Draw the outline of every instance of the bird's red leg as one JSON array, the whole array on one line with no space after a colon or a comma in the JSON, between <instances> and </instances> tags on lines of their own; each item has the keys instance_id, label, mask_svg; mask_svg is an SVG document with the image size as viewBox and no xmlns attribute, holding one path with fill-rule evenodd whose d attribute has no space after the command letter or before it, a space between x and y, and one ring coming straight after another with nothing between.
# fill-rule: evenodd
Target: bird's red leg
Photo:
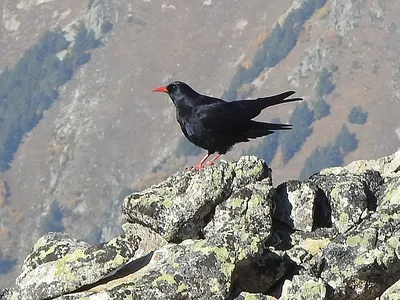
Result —
<instances>
[{"instance_id":1,"label":"bird's red leg","mask_svg":"<svg viewBox=\"0 0 400 300\"><path fill-rule=\"evenodd\" d=\"M208 166L215 164L213 163L223 154L218 153L210 160L210 161L205 164Z\"/></svg>"},{"instance_id":2,"label":"bird's red leg","mask_svg":"<svg viewBox=\"0 0 400 300\"><path fill-rule=\"evenodd\" d=\"M206 153L208 154L203 157L203 158L198 164L191 168L191 170L201 169L204 168L204 165L203 165L206 160L207 160L210 155L211 154Z\"/></svg>"}]
</instances>

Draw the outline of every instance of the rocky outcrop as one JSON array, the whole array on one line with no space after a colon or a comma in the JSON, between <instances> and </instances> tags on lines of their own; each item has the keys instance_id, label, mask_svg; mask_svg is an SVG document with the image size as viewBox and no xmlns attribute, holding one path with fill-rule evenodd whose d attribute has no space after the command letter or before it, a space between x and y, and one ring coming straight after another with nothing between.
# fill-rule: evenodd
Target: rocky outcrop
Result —
<instances>
[{"instance_id":1,"label":"rocky outcrop","mask_svg":"<svg viewBox=\"0 0 400 300\"><path fill-rule=\"evenodd\" d=\"M72 22L63 28L64 34L66 39L71 42L75 40L76 32L78 27L80 23L83 23L88 30L93 30L95 38L99 39L103 38L106 32L108 31L107 26L112 26L111 8L110 7L109 0L95 0L91 2L90 0L91 4L88 12L80 18Z\"/></svg>"},{"instance_id":2,"label":"rocky outcrop","mask_svg":"<svg viewBox=\"0 0 400 300\"><path fill-rule=\"evenodd\" d=\"M93 30L95 34L95 39L99 39L103 37L105 32L104 24L108 23L111 24L111 19L110 6L107 0L93 0L89 12L85 15L84 21L86 28Z\"/></svg>"},{"instance_id":3,"label":"rocky outcrop","mask_svg":"<svg viewBox=\"0 0 400 300\"><path fill-rule=\"evenodd\" d=\"M72 239L66 234L50 233L40 239L24 262L23 270L13 287L2 292L3 299L244 299L376 299L395 299L399 292L400 270L400 151L390 156L372 161L358 161L347 166L326 169L304 181L288 181L275 188L272 184L272 173L262 160L252 157L243 157L237 162L224 162L200 171L186 171L173 175L165 181L146 190L126 196L123 205L123 214L127 223L123 225L124 235L100 245L92 245Z\"/></svg>"},{"instance_id":4,"label":"rocky outcrop","mask_svg":"<svg viewBox=\"0 0 400 300\"><path fill-rule=\"evenodd\" d=\"M301 80L320 71L324 68L330 69L336 63L332 53L332 48L338 47L342 43L342 39L348 38L349 33L357 27L362 17L365 1L363 0L334 0L327 2L320 13L320 18L326 19L324 27L325 31L320 38L316 39L308 48L305 53L298 66L294 68L292 72L287 78L290 84L299 89ZM370 15L380 19L384 13L382 6L378 0L372 6Z\"/></svg>"}]
</instances>

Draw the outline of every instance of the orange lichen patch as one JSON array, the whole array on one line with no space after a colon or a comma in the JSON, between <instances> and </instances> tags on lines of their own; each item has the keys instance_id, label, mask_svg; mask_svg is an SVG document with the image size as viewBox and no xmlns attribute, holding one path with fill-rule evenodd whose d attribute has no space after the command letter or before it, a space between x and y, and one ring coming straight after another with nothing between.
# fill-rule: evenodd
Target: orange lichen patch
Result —
<instances>
[{"instance_id":1,"label":"orange lichen patch","mask_svg":"<svg viewBox=\"0 0 400 300\"><path fill-rule=\"evenodd\" d=\"M63 146L61 144L57 144L53 146L53 148L56 154L60 154L63 150Z\"/></svg>"},{"instance_id":2,"label":"orange lichen patch","mask_svg":"<svg viewBox=\"0 0 400 300\"><path fill-rule=\"evenodd\" d=\"M2 251L0 251L0 258L5 259L10 253L9 249L13 248L12 247L12 243L11 234L10 230L6 227L0 227L0 234L1 246ZM1 255L2 253L3 257Z\"/></svg>"},{"instance_id":3,"label":"orange lichen patch","mask_svg":"<svg viewBox=\"0 0 400 300\"><path fill-rule=\"evenodd\" d=\"M56 145L52 145L47 148L48 155L51 157L53 157L55 155L59 155L63 150L63 146L60 144L54 144Z\"/></svg>"},{"instance_id":4,"label":"orange lichen patch","mask_svg":"<svg viewBox=\"0 0 400 300\"><path fill-rule=\"evenodd\" d=\"M6 200L5 195L4 195L0 193L0 208L3 208L5 206Z\"/></svg>"},{"instance_id":5,"label":"orange lichen patch","mask_svg":"<svg viewBox=\"0 0 400 300\"><path fill-rule=\"evenodd\" d=\"M283 27L284 24L286 20L287 16L287 14L284 15L279 17L277 23L281 26L279 27Z\"/></svg>"},{"instance_id":6,"label":"orange lichen patch","mask_svg":"<svg viewBox=\"0 0 400 300\"><path fill-rule=\"evenodd\" d=\"M8 228L4 227L0 227L0 238L3 242L4 239L8 239L11 235L10 234L10 230Z\"/></svg>"},{"instance_id":7,"label":"orange lichen patch","mask_svg":"<svg viewBox=\"0 0 400 300\"><path fill-rule=\"evenodd\" d=\"M2 242L2 249L9 249L12 243L11 240L11 233L9 229L5 227L0 227L0 239ZM1 250L0 253L1 255ZM2 254L7 254L5 253ZM2 251L4 252L4 250Z\"/></svg>"},{"instance_id":8,"label":"orange lichen patch","mask_svg":"<svg viewBox=\"0 0 400 300\"><path fill-rule=\"evenodd\" d=\"M255 41L256 46L258 46L262 45L269 35L270 34L266 31L263 31L259 33Z\"/></svg>"},{"instance_id":9,"label":"orange lichen patch","mask_svg":"<svg viewBox=\"0 0 400 300\"><path fill-rule=\"evenodd\" d=\"M335 30L331 30L327 32L326 33L323 38L324 41L327 46L331 48L334 47L340 46L341 44L341 38L337 33Z\"/></svg>"},{"instance_id":10,"label":"orange lichen patch","mask_svg":"<svg viewBox=\"0 0 400 300\"><path fill-rule=\"evenodd\" d=\"M243 61L241 65L243 65L241 66L247 69L250 69L252 66L252 61L251 59L247 59Z\"/></svg>"},{"instance_id":11,"label":"orange lichen patch","mask_svg":"<svg viewBox=\"0 0 400 300\"><path fill-rule=\"evenodd\" d=\"M14 215L14 223L17 224L21 223L24 219L24 216L22 212L16 212Z\"/></svg>"},{"instance_id":12,"label":"orange lichen patch","mask_svg":"<svg viewBox=\"0 0 400 300\"><path fill-rule=\"evenodd\" d=\"M12 221L13 219L14 224L19 224L24 218L24 216L22 212L16 210L10 206L6 206L5 208L7 209L7 213Z\"/></svg>"},{"instance_id":13,"label":"orange lichen patch","mask_svg":"<svg viewBox=\"0 0 400 300\"><path fill-rule=\"evenodd\" d=\"M4 181L0 179L0 208L4 207L6 203L6 201L7 189Z\"/></svg>"},{"instance_id":14,"label":"orange lichen patch","mask_svg":"<svg viewBox=\"0 0 400 300\"><path fill-rule=\"evenodd\" d=\"M82 200L78 198L80 197L71 197L70 199L66 201L66 205L67 204L69 208L74 209L78 207L78 206L82 201Z\"/></svg>"},{"instance_id":15,"label":"orange lichen patch","mask_svg":"<svg viewBox=\"0 0 400 300\"><path fill-rule=\"evenodd\" d=\"M276 162L277 167L281 167L284 166L283 160L283 156L280 148L278 148L278 149L275 156L273 161Z\"/></svg>"}]
</instances>

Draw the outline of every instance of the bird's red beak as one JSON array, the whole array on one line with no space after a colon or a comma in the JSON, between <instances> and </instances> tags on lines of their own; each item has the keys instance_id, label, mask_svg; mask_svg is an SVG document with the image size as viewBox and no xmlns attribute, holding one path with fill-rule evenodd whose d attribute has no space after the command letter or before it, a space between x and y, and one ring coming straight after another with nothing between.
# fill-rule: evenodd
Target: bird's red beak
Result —
<instances>
[{"instance_id":1,"label":"bird's red beak","mask_svg":"<svg viewBox=\"0 0 400 300\"><path fill-rule=\"evenodd\" d=\"M168 93L168 91L166 87L164 86L160 87L159 87L152 90L152 92L163 92Z\"/></svg>"}]
</instances>

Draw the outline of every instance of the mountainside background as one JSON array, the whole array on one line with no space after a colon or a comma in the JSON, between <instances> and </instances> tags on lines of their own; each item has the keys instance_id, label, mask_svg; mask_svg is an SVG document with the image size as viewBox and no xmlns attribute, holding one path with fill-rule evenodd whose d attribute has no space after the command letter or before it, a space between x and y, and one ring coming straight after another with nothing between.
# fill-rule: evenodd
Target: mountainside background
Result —
<instances>
[{"instance_id":1,"label":"mountainside background","mask_svg":"<svg viewBox=\"0 0 400 300\"><path fill-rule=\"evenodd\" d=\"M18 134L10 136L10 144L21 142L9 163L4 165L0 174L0 287L9 286L19 272L22 261L40 235L48 231L64 231L79 239L85 239L93 243L108 240L119 233L121 200L130 192L160 181L169 174L193 164L201 157L202 153L185 143L175 118L174 108L167 96L151 94L153 88L174 80L183 80L199 92L234 100L241 97L254 98L293 89L307 101L297 107L293 104L269 109L260 116L259 120L270 120L277 117L282 121L294 124L294 131L238 145L223 158L227 160L237 159L242 153L254 153L265 158L273 170L274 182L309 176L320 168L361 159L372 159L392 153L399 148L400 130L399 118L400 106L400 2L393 0L355 0L251 1L152 1L98 0L92 1L22 0L18 2L1 0L2 15L0 23L0 69L4 78L17 69L29 79L42 65L65 71L57 82L50 80L52 74L42 77L48 81L34 81L29 88L41 87L37 100L47 96L47 103L31 109L34 116L26 126L20 119ZM14 79L2 87L0 79L0 137L4 137L8 119L11 95L3 89L20 85L29 92L28 87ZM52 59L37 60L34 68L25 69L18 63L23 58L34 60L45 53ZM54 46L25 51L47 41ZM13 111L21 112L26 107L22 104ZM46 40L46 31L57 32ZM34 101L27 97L27 107Z\"/></svg>"}]
</instances>

